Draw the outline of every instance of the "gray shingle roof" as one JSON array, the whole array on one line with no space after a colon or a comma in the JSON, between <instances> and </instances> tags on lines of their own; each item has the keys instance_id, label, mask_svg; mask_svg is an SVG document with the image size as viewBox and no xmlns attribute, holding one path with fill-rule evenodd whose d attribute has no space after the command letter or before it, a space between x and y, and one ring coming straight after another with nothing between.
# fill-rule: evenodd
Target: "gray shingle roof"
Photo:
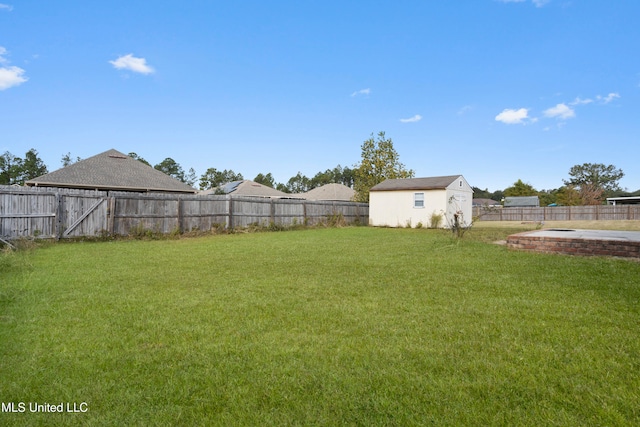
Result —
<instances>
[{"instance_id":1,"label":"gray shingle roof","mask_svg":"<svg viewBox=\"0 0 640 427\"><path fill-rule=\"evenodd\" d=\"M445 189L462 175L452 175L450 176L431 177L421 178L397 179L388 179L376 185L369 190L371 191L383 191L406 190L422 190Z\"/></svg>"},{"instance_id":2,"label":"gray shingle roof","mask_svg":"<svg viewBox=\"0 0 640 427\"><path fill-rule=\"evenodd\" d=\"M24 184L31 186L44 186L53 187L127 191L150 192L195 193L195 189L155 169L116 150L112 149L28 181Z\"/></svg>"},{"instance_id":3,"label":"gray shingle roof","mask_svg":"<svg viewBox=\"0 0 640 427\"><path fill-rule=\"evenodd\" d=\"M491 199L485 198L473 198L472 201L472 205L475 206L499 206L502 204L499 202Z\"/></svg>"},{"instance_id":4,"label":"gray shingle roof","mask_svg":"<svg viewBox=\"0 0 640 427\"><path fill-rule=\"evenodd\" d=\"M350 201L355 194L354 190L342 184L334 183L330 183L313 189L300 195L307 200L319 200L342 201Z\"/></svg>"},{"instance_id":5,"label":"gray shingle roof","mask_svg":"<svg viewBox=\"0 0 640 427\"><path fill-rule=\"evenodd\" d=\"M527 196L517 197L504 197L504 207L539 207L539 200L538 196Z\"/></svg>"},{"instance_id":6,"label":"gray shingle roof","mask_svg":"<svg viewBox=\"0 0 640 427\"><path fill-rule=\"evenodd\" d=\"M226 194L231 194L241 196L268 197L280 198L291 196L288 194L256 182L248 180L242 180L240 181L235 181L224 184L219 188ZM215 194L216 188L208 190L200 192L200 194Z\"/></svg>"}]
</instances>

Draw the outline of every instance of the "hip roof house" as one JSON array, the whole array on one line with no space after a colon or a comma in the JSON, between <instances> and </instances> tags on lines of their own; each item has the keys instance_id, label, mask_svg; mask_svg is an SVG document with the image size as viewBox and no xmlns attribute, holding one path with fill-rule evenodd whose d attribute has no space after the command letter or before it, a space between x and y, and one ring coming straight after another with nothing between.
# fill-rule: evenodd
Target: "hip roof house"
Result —
<instances>
[{"instance_id":1,"label":"hip roof house","mask_svg":"<svg viewBox=\"0 0 640 427\"><path fill-rule=\"evenodd\" d=\"M302 197L308 200L337 201L351 201L355 195L355 190L342 184L336 183L330 183L313 189L301 194Z\"/></svg>"},{"instance_id":2,"label":"hip roof house","mask_svg":"<svg viewBox=\"0 0 640 427\"><path fill-rule=\"evenodd\" d=\"M472 202L473 190L461 174L449 176L386 180L370 189L369 212L369 224L376 226L401 227L414 227L420 224L426 227L450 227L454 222L456 214L461 225L467 226L471 224L472 216ZM441 221L437 223L436 218L440 215Z\"/></svg>"},{"instance_id":3,"label":"hip roof house","mask_svg":"<svg viewBox=\"0 0 640 427\"><path fill-rule=\"evenodd\" d=\"M102 153L25 182L27 186L47 187L70 188L109 191L154 192L177 193L196 193L195 189L154 168L115 150L111 149Z\"/></svg>"},{"instance_id":4,"label":"hip roof house","mask_svg":"<svg viewBox=\"0 0 640 427\"><path fill-rule=\"evenodd\" d=\"M202 191L198 194L205 195L214 195L231 194L235 196L260 197L269 198L285 198L289 196L288 194L262 184L249 180L239 180L226 183L218 187Z\"/></svg>"}]
</instances>

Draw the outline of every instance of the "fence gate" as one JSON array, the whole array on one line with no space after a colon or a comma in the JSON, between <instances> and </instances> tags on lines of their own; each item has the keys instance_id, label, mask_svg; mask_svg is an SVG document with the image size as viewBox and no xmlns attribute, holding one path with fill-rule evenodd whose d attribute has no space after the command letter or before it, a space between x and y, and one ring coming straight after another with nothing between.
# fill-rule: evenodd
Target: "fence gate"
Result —
<instances>
[{"instance_id":1,"label":"fence gate","mask_svg":"<svg viewBox=\"0 0 640 427\"><path fill-rule=\"evenodd\" d=\"M109 208L112 201L105 192L78 190L68 190L62 193L59 189L41 188L27 188L8 186L0 186L0 238L6 239L25 238L35 237L56 239L86 236L95 236L109 230Z\"/></svg>"},{"instance_id":2,"label":"fence gate","mask_svg":"<svg viewBox=\"0 0 640 427\"><path fill-rule=\"evenodd\" d=\"M63 238L87 236L94 236L99 234L108 230L109 198L97 196L93 197L69 195L64 195L59 220L61 224L59 237Z\"/></svg>"}]
</instances>

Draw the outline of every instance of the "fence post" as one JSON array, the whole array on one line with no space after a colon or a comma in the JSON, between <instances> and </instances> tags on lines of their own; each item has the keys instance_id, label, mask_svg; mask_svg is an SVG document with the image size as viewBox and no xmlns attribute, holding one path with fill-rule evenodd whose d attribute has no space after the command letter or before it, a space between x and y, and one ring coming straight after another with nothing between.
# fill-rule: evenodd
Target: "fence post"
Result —
<instances>
[{"instance_id":1,"label":"fence post","mask_svg":"<svg viewBox=\"0 0 640 427\"><path fill-rule=\"evenodd\" d=\"M114 196L110 196L108 200L107 221L107 231L111 237L114 233L115 217L115 204L116 206L115 200L116 200Z\"/></svg>"},{"instance_id":2,"label":"fence post","mask_svg":"<svg viewBox=\"0 0 640 427\"><path fill-rule=\"evenodd\" d=\"M302 202L303 208L303 224L306 225L307 225L307 201L305 198Z\"/></svg>"},{"instance_id":3,"label":"fence post","mask_svg":"<svg viewBox=\"0 0 640 427\"><path fill-rule=\"evenodd\" d=\"M231 195L227 195L228 200L227 207L228 214L227 217L227 229L230 229L229 230L233 228L233 200Z\"/></svg>"},{"instance_id":4,"label":"fence post","mask_svg":"<svg viewBox=\"0 0 640 427\"><path fill-rule=\"evenodd\" d=\"M178 196L177 203L178 203L177 210L178 229L180 234L184 233L183 226L183 205L182 200L180 196Z\"/></svg>"},{"instance_id":5,"label":"fence post","mask_svg":"<svg viewBox=\"0 0 640 427\"><path fill-rule=\"evenodd\" d=\"M275 224L275 208L274 199L270 198L269 200L270 208L270 222L274 224Z\"/></svg>"},{"instance_id":6,"label":"fence post","mask_svg":"<svg viewBox=\"0 0 640 427\"><path fill-rule=\"evenodd\" d=\"M56 216L55 235L56 241L60 239L64 231L63 229L64 213L64 198L58 190L55 194L56 204Z\"/></svg>"}]
</instances>

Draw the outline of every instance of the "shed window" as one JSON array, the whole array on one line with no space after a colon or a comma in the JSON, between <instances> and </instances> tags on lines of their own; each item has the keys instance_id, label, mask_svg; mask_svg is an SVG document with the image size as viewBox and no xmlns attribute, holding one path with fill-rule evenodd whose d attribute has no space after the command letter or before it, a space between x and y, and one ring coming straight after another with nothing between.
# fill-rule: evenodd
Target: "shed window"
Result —
<instances>
[{"instance_id":1,"label":"shed window","mask_svg":"<svg viewBox=\"0 0 640 427\"><path fill-rule=\"evenodd\" d=\"M424 208L424 193L414 193L414 208Z\"/></svg>"}]
</instances>

